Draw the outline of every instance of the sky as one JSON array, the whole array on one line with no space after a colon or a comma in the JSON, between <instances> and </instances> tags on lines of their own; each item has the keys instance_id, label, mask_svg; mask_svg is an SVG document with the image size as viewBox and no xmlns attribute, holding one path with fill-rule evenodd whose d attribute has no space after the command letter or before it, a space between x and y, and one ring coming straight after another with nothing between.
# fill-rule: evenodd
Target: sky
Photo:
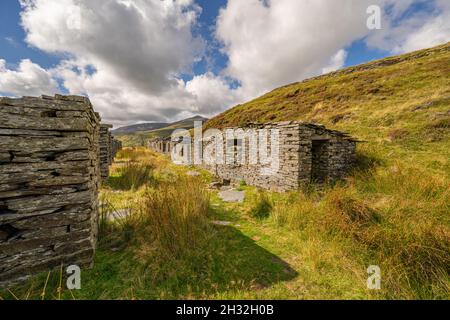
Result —
<instances>
[{"instance_id":1,"label":"sky","mask_svg":"<svg viewBox=\"0 0 450 320\"><path fill-rule=\"evenodd\" d=\"M196 115L211 117L229 108L257 97L277 87L350 66L393 55L430 47L450 41L450 1L444 0L142 0L0 0L0 96L35 96L58 93L88 96L104 121L119 126L143 122L170 122Z\"/></svg>"}]
</instances>

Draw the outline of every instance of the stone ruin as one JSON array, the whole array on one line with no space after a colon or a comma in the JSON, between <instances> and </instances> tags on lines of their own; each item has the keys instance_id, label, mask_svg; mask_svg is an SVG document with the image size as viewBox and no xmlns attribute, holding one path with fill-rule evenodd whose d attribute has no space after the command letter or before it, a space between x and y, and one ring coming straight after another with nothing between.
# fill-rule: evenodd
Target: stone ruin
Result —
<instances>
[{"instance_id":1,"label":"stone ruin","mask_svg":"<svg viewBox=\"0 0 450 320\"><path fill-rule=\"evenodd\" d=\"M121 141L116 139L113 137L112 136L111 145L111 163L112 163L114 159L117 154L118 151L122 149L122 143Z\"/></svg>"},{"instance_id":2,"label":"stone ruin","mask_svg":"<svg viewBox=\"0 0 450 320\"><path fill-rule=\"evenodd\" d=\"M205 168L226 182L240 182L245 180L246 184L274 191L286 191L295 190L308 183L314 183L321 184L338 180L343 178L354 164L356 159L356 145L357 141L345 133L327 129L322 125L293 121L276 123L250 124L242 132L259 132L262 128L269 132L277 130L279 134L277 142L279 146L278 162L276 167L259 162L255 163L251 161L248 152L254 145L260 145L261 141L252 141L248 134L241 137L236 136L231 139L224 138L221 143L222 151L227 160L224 164L203 162L199 166ZM167 153L165 145L174 143L171 151L173 156L187 156L188 160L186 164L191 164L194 157L194 141L175 143L168 139L160 141L154 140L148 145L157 151ZM208 156L214 158L217 151L215 147L217 142L212 138L202 140L203 160ZM270 137L266 137L265 146L265 153L271 155ZM235 132L237 128L227 128L225 132L230 129Z\"/></svg>"},{"instance_id":3,"label":"stone ruin","mask_svg":"<svg viewBox=\"0 0 450 320\"><path fill-rule=\"evenodd\" d=\"M176 143L172 141L171 137L167 137L165 138L155 138L151 140L149 140L147 144L148 148L152 149L164 154L171 154L172 151Z\"/></svg>"},{"instance_id":4,"label":"stone ruin","mask_svg":"<svg viewBox=\"0 0 450 320\"><path fill-rule=\"evenodd\" d=\"M122 147L122 142L114 138L109 130L113 127L109 124L100 124L100 137L99 142L100 146L99 150L100 168L100 174L102 181L106 181L109 176L109 167L112 163L117 153Z\"/></svg>"},{"instance_id":5,"label":"stone ruin","mask_svg":"<svg viewBox=\"0 0 450 320\"><path fill-rule=\"evenodd\" d=\"M0 97L0 287L21 281L36 273L52 269L61 265L75 264L81 267L92 265L96 244L98 225L98 192L100 181L99 145L100 117L94 111L89 99L84 97L55 95L55 97L44 96L40 98L26 97L18 99ZM112 150L117 150L120 144L115 144Z\"/></svg>"}]
</instances>

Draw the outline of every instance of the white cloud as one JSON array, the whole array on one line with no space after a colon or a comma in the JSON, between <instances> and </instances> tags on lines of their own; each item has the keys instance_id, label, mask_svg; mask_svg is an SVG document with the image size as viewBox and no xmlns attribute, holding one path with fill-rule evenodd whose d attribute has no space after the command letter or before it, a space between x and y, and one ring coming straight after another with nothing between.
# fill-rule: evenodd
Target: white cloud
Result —
<instances>
[{"instance_id":1,"label":"white cloud","mask_svg":"<svg viewBox=\"0 0 450 320\"><path fill-rule=\"evenodd\" d=\"M251 97L278 86L303 79L316 74L320 74L323 68L327 68L331 58L339 51L357 39L364 37L368 32L366 25L366 8L374 1L354 1L350 0L334 1L319 0L314 1L281 0L264 2L257 0L242 1L238 0L229 0L226 8L221 11L217 24L217 36L224 44L224 51L229 57L230 61L226 70L226 74L242 82L244 91ZM341 51L341 56L336 58L345 58Z\"/></svg>"},{"instance_id":2,"label":"white cloud","mask_svg":"<svg viewBox=\"0 0 450 320\"><path fill-rule=\"evenodd\" d=\"M190 0L176 1L144 0L125 1L113 0L92 1L88 0L23 0L22 25L26 32L26 41L33 46L50 53L64 54L66 58L58 67L51 71L54 76L61 79L65 87L73 94L86 93L106 120L121 123L143 120L167 120L174 117L181 111L190 112L185 108L195 104L195 98L180 83L180 74L191 72L192 64L203 55L204 42L201 38L193 36L192 30L201 9ZM183 104L187 99L189 103Z\"/></svg>"},{"instance_id":3,"label":"white cloud","mask_svg":"<svg viewBox=\"0 0 450 320\"><path fill-rule=\"evenodd\" d=\"M384 26L382 30L370 34L367 40L369 46L389 51L396 54L409 52L435 46L450 41L450 2L447 0L436 0L432 1L426 0L403 0L398 3L390 13L386 13L383 22ZM397 20L401 13L405 12L411 4L428 4L429 9L425 11L418 11L398 22Z\"/></svg>"},{"instance_id":4,"label":"white cloud","mask_svg":"<svg viewBox=\"0 0 450 320\"><path fill-rule=\"evenodd\" d=\"M341 49L331 58L329 64L325 67L322 70L323 75L324 74L332 72L337 70L343 67L345 63L346 57L347 59L347 54L346 50Z\"/></svg>"},{"instance_id":5,"label":"white cloud","mask_svg":"<svg viewBox=\"0 0 450 320\"><path fill-rule=\"evenodd\" d=\"M325 0L309 1L287 0L266 1L254 0L229 0L227 6L220 12L216 30L217 36L224 44L223 51L229 56L229 63L224 73L242 82L241 91L246 98L251 98L276 87L320 74L336 70L344 66L347 55L344 49L356 40L367 38L368 45L395 53L401 53L431 46L449 41L450 7L448 0L381 0L349 0L331 1ZM368 15L366 11L370 5L379 5L383 10L383 30L368 30L367 25ZM435 9L433 13L417 13L405 18L412 6L426 3Z\"/></svg>"},{"instance_id":6,"label":"white cloud","mask_svg":"<svg viewBox=\"0 0 450 320\"><path fill-rule=\"evenodd\" d=\"M38 65L33 63L27 59L21 61L16 71L7 68L5 60L0 59L0 92L7 93L11 95L18 96L26 95L31 96L45 94L53 94L58 92L56 81L52 77L50 73L42 68Z\"/></svg>"},{"instance_id":7,"label":"white cloud","mask_svg":"<svg viewBox=\"0 0 450 320\"><path fill-rule=\"evenodd\" d=\"M228 106L240 100L239 95L239 90L231 90L226 80L211 73L208 73L196 76L185 85L188 92L195 96L195 106L191 106L198 109L196 110L208 116L214 115L223 110L223 106Z\"/></svg>"}]
</instances>

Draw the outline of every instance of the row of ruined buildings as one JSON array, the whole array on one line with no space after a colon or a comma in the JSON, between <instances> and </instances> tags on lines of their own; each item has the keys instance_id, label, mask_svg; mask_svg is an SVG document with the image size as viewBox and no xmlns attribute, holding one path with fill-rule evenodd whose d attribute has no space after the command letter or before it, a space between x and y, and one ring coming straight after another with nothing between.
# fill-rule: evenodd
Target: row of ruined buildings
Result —
<instances>
[{"instance_id":1,"label":"row of ruined buildings","mask_svg":"<svg viewBox=\"0 0 450 320\"><path fill-rule=\"evenodd\" d=\"M214 130L201 131L199 137L193 138L187 134L165 138L157 138L148 142L148 147L162 153L169 154L176 163L199 166L208 170L223 180L229 182L242 182L265 189L276 191L286 191L295 190L308 183L322 183L335 181L343 178L353 166L356 160L356 146L358 141L345 133L328 129L321 125L296 121L288 121L275 123L250 124L243 128L228 128L222 131Z\"/></svg>"},{"instance_id":2,"label":"row of ruined buildings","mask_svg":"<svg viewBox=\"0 0 450 320\"><path fill-rule=\"evenodd\" d=\"M88 98L76 96L57 96L13 98L0 98L0 288L28 278L32 274L66 264L74 264L81 267L91 265L96 245L98 212L98 192L101 181L107 179L109 167L116 153L121 147L121 142L113 138L109 130L111 126L102 124L99 114L95 112Z\"/></svg>"}]
</instances>

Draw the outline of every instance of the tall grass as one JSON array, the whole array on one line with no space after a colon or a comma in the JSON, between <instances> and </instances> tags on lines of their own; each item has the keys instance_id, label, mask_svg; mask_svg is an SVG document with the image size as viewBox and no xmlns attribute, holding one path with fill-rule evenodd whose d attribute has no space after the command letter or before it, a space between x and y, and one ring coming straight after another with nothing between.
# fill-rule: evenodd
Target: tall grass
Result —
<instances>
[{"instance_id":1,"label":"tall grass","mask_svg":"<svg viewBox=\"0 0 450 320\"><path fill-rule=\"evenodd\" d=\"M127 162L120 166L114 169L113 175L109 178L108 183L113 189L120 190L135 190L139 188L145 184L150 184L153 180L153 172L155 168L155 164L151 162L145 161L147 162Z\"/></svg>"},{"instance_id":2,"label":"tall grass","mask_svg":"<svg viewBox=\"0 0 450 320\"><path fill-rule=\"evenodd\" d=\"M141 253L164 258L173 257L181 257L186 252L197 249L208 236L209 225L208 221L209 195L200 179L193 177L181 177L175 182L163 182L155 188L148 188L144 193L138 206L138 212L131 218L129 222L133 229L135 239L141 248Z\"/></svg>"},{"instance_id":3,"label":"tall grass","mask_svg":"<svg viewBox=\"0 0 450 320\"><path fill-rule=\"evenodd\" d=\"M450 296L449 283L450 259L450 230L449 226L450 192L447 181L432 176L414 167L396 163L393 167L374 169L358 173L345 185L328 186L326 190L316 190L309 193L294 193L269 200L272 205L270 220L280 226L286 226L295 230L301 230L307 237L327 239L331 241L340 241L347 247L347 251L368 265L376 264L382 268L383 297L392 298L446 298Z\"/></svg>"},{"instance_id":4,"label":"tall grass","mask_svg":"<svg viewBox=\"0 0 450 320\"><path fill-rule=\"evenodd\" d=\"M130 147L126 148L120 149L116 157L117 162L118 161L126 161L137 162L135 161L154 159L156 158L156 154L152 150L142 147Z\"/></svg>"}]
</instances>

